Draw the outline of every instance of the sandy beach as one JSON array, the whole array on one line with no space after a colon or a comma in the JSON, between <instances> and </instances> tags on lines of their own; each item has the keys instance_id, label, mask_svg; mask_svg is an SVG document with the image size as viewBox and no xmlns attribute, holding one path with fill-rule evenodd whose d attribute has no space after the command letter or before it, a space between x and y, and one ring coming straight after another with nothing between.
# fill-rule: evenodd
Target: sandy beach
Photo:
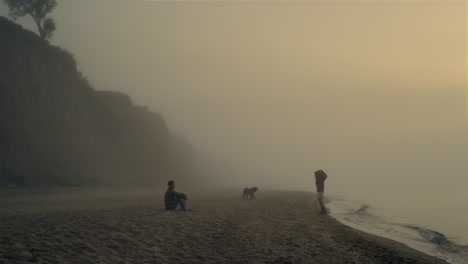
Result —
<instances>
[{"instance_id":1,"label":"sandy beach","mask_svg":"<svg viewBox=\"0 0 468 264\"><path fill-rule=\"evenodd\" d=\"M163 209L163 190L143 189L98 188L90 189L2 189L0 193L0 263L396 263L445 263L444 261L424 254L393 241L364 233L343 225L327 215L319 215L314 193L283 191L258 191L256 201L245 201L240 198L242 191L227 190L223 191L193 192L182 190L188 194L188 204L193 212L167 211Z\"/></svg>"}]
</instances>

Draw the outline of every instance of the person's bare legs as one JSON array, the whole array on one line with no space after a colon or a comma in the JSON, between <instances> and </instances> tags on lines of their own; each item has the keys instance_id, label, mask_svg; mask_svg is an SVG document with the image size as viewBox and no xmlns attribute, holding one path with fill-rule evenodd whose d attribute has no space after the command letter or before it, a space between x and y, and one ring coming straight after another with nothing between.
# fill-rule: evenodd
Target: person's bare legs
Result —
<instances>
[{"instance_id":1,"label":"person's bare legs","mask_svg":"<svg viewBox=\"0 0 468 264\"><path fill-rule=\"evenodd\" d=\"M326 212L327 214L326 209L323 202L323 193L318 193L318 198L319 204L321 208L321 214L326 214Z\"/></svg>"},{"instance_id":2,"label":"person's bare legs","mask_svg":"<svg viewBox=\"0 0 468 264\"><path fill-rule=\"evenodd\" d=\"M318 198L319 202L321 209L321 213L323 213L321 214L326 213L326 211L325 207L323 203L323 198L319 198L319 200Z\"/></svg>"}]
</instances>

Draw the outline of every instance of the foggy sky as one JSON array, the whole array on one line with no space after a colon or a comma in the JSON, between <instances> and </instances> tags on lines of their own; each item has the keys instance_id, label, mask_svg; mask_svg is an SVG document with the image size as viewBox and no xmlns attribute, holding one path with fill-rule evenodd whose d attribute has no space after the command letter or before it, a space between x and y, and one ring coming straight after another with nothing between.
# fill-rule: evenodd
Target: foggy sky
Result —
<instances>
[{"instance_id":1,"label":"foggy sky","mask_svg":"<svg viewBox=\"0 0 468 264\"><path fill-rule=\"evenodd\" d=\"M355 191L426 188L436 190L468 187L468 132L466 98L467 48L466 35L466 3L462 1L394 1L379 2L363 1L326 1L186 2L116 1L81 1L60 1L53 15L59 27L50 43L66 48L74 54L80 69L96 89L114 90L128 93L136 104L144 105L164 115L172 131L189 139L204 162L217 169L218 182L235 186L254 185L275 188L314 189L313 172L320 168L328 172L327 189L334 193L347 193ZM28 19L20 19L21 23L35 30ZM5 15L7 10L1 5L0 14Z\"/></svg>"}]
</instances>

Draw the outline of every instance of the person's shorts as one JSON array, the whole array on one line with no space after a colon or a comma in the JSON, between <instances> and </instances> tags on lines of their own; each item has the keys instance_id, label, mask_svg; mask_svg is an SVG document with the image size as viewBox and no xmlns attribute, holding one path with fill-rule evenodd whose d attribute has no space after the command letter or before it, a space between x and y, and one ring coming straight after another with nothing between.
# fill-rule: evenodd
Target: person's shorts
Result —
<instances>
[{"instance_id":1,"label":"person's shorts","mask_svg":"<svg viewBox=\"0 0 468 264\"><path fill-rule=\"evenodd\" d=\"M319 192L317 193L318 197L319 198L323 198L324 197L324 193L323 192Z\"/></svg>"}]
</instances>

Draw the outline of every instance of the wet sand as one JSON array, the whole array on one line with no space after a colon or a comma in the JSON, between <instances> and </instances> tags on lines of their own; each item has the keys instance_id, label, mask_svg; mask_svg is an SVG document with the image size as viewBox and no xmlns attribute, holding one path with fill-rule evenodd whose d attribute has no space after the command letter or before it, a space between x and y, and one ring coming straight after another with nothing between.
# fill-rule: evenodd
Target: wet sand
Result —
<instances>
[{"instance_id":1,"label":"wet sand","mask_svg":"<svg viewBox=\"0 0 468 264\"><path fill-rule=\"evenodd\" d=\"M185 191L188 195L188 204L193 212L167 211L163 209L163 192L149 189L98 188L91 189L0 189L0 263L291 263L419 263L424 264L445 262L407 247L402 244L355 230L340 223L327 215L319 215L314 193L282 191L260 191L256 193L257 201L245 201L240 198L241 191L227 190L223 191L193 192Z\"/></svg>"}]
</instances>

